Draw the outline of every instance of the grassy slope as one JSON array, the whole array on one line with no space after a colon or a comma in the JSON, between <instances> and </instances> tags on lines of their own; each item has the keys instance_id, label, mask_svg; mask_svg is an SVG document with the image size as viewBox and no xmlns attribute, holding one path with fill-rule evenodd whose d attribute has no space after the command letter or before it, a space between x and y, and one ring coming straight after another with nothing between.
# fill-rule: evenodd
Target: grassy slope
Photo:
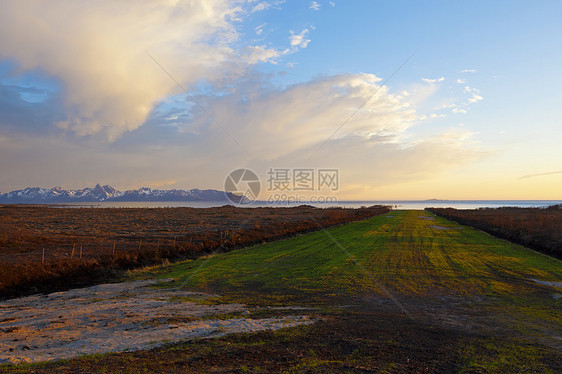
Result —
<instances>
[{"instance_id":1,"label":"grassy slope","mask_svg":"<svg viewBox=\"0 0 562 374\"><path fill-rule=\"evenodd\" d=\"M562 282L562 262L466 227L462 229L438 230L430 226L459 227L446 219L425 220L418 216L431 214L420 211L396 211L389 214L302 236L134 274L135 277L153 276L176 279L172 285L199 289L223 295L220 301L241 301L255 306L278 305L313 305L324 321L310 326L248 336L241 334L208 342L196 342L137 354L129 353L74 360L57 364L33 366L47 371L70 370L77 367L106 368L128 372L140 367L158 370L174 368L170 355L179 360L176 367L188 367L196 371L207 371L209 360L218 360L215 352L237 353L231 360L221 361L220 367L232 369L248 362L252 370L343 370L356 371L367 370L397 372L418 371L468 372L536 370L540 372L555 372L561 368L560 339L562 332L562 300L552 296L560 290L538 284L531 279ZM280 365L259 358L277 356L286 358ZM348 352L338 348L351 342L354 348ZM329 334L336 334L338 338L330 344ZM204 362L193 363L194 356Z\"/></svg>"}]
</instances>

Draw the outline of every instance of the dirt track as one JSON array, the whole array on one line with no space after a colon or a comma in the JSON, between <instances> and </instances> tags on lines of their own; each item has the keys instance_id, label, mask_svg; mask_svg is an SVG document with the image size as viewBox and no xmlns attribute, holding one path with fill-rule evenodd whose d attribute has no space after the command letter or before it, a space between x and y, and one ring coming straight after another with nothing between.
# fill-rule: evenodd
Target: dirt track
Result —
<instances>
[{"instance_id":1,"label":"dirt track","mask_svg":"<svg viewBox=\"0 0 562 374\"><path fill-rule=\"evenodd\" d=\"M71 358L82 355L152 348L171 343L199 338L214 338L236 332L255 332L312 323L313 319L303 315L255 319L245 317L250 313L248 308L240 304L204 304L211 295L174 289L151 288L157 281L135 281L101 285L45 295L32 296L0 302L0 363L36 362Z\"/></svg>"}]
</instances>

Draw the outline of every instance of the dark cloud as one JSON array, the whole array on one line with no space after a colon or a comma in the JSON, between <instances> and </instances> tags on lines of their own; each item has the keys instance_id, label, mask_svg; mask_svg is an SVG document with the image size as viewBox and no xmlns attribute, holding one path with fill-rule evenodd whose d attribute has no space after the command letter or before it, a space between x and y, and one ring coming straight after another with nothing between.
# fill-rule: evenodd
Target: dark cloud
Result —
<instances>
[{"instance_id":1,"label":"dark cloud","mask_svg":"<svg viewBox=\"0 0 562 374\"><path fill-rule=\"evenodd\" d=\"M13 85L0 84L0 130L4 133L27 133L44 134L52 131L56 131L55 123L64 119L64 115L60 110L61 105L59 96L46 89Z\"/></svg>"}]
</instances>

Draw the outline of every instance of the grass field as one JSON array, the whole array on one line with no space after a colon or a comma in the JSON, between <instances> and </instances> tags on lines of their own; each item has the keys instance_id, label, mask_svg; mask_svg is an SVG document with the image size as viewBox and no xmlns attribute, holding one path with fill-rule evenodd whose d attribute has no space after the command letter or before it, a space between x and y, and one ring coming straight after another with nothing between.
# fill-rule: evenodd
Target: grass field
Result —
<instances>
[{"instance_id":1,"label":"grass field","mask_svg":"<svg viewBox=\"0 0 562 374\"><path fill-rule=\"evenodd\" d=\"M422 211L394 211L384 215L292 238L167 266L131 272L130 278L174 278L166 286L200 290L222 295L213 302L237 301L254 306L253 317L288 313L287 309L265 308L273 306L309 307L319 321L312 325L255 334L236 334L209 341L196 341L145 351L102 355L52 363L17 367L16 371L61 372L138 372L149 371L176 372L180 370L199 372L217 371L258 372L284 371L293 372L562 372L562 265L560 261Z\"/></svg>"}]
</instances>

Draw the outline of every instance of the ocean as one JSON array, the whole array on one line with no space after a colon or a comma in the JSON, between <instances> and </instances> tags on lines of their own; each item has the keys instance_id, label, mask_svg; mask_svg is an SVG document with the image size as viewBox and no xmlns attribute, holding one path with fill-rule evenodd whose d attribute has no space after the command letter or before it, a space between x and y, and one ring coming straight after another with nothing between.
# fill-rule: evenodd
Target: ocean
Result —
<instances>
[{"instance_id":1,"label":"ocean","mask_svg":"<svg viewBox=\"0 0 562 374\"><path fill-rule=\"evenodd\" d=\"M324 203L278 203L256 202L236 206L249 208L266 207L292 207L305 204L321 208L335 207L350 208L358 208L363 206L380 205L390 205L395 209L422 210L429 207L441 208L472 209L506 207L547 207L553 205L562 204L562 200L398 200L396 201L347 201ZM181 207L204 208L218 207L230 204L224 201L214 202L181 202L173 201L171 202L106 202L84 203L73 203L50 205L56 207L87 208L152 208Z\"/></svg>"}]
</instances>

